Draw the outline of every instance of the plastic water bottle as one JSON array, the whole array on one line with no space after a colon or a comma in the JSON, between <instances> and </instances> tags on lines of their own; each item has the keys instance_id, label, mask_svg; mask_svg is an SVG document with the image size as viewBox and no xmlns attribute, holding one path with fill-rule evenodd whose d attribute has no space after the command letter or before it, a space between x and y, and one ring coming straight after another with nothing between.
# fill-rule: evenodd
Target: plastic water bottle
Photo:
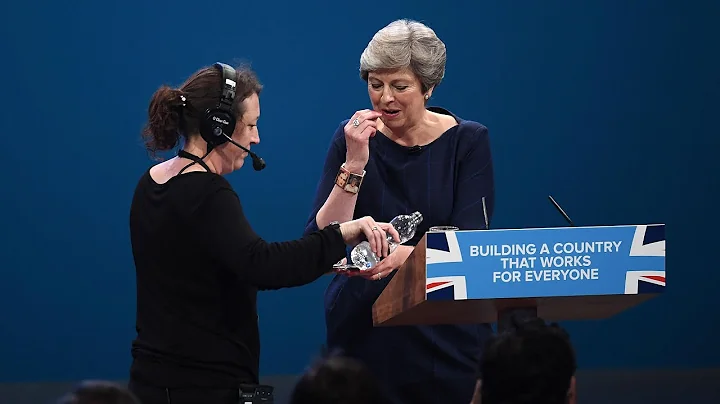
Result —
<instances>
[{"instance_id":1,"label":"plastic water bottle","mask_svg":"<svg viewBox=\"0 0 720 404\"><path fill-rule=\"evenodd\" d=\"M418 225L422 222L423 218L419 212L405 215L400 215L391 220L390 224L394 227L399 234L401 243L397 243L389 233L387 236L390 254L396 249L398 245L403 244L413 238L416 232ZM351 260L355 266L359 267L360 270L367 270L373 267L382 260L374 254L368 241L363 241L353 248L350 255Z\"/></svg>"}]
</instances>

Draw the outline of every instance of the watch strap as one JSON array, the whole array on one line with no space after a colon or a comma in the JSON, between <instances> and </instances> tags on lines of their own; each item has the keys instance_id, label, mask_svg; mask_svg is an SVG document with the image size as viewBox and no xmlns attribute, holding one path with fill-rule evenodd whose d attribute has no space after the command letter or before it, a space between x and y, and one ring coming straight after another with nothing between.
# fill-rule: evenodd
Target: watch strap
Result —
<instances>
[{"instance_id":1,"label":"watch strap","mask_svg":"<svg viewBox=\"0 0 720 404\"><path fill-rule=\"evenodd\" d=\"M334 222L330 222L327 227L330 228L334 229L341 237L342 239L342 233L340 225L341 224L337 221L332 221Z\"/></svg>"}]
</instances>

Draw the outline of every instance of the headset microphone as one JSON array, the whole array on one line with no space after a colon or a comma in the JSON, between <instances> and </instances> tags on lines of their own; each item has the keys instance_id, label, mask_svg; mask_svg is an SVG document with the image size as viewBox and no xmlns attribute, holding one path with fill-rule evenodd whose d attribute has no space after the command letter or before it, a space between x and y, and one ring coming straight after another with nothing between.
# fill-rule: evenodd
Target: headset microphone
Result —
<instances>
[{"instance_id":1,"label":"headset microphone","mask_svg":"<svg viewBox=\"0 0 720 404\"><path fill-rule=\"evenodd\" d=\"M265 168L266 164L264 160L256 154L233 140L232 138L228 136L218 128L216 128L216 131L220 131L220 134L226 138L229 142L238 147L249 154L252 159L253 163L253 167L255 171L260 171Z\"/></svg>"},{"instance_id":2,"label":"headset microphone","mask_svg":"<svg viewBox=\"0 0 720 404\"><path fill-rule=\"evenodd\" d=\"M253 168L257 171L264 169L266 165L265 161L250 150L234 141L225 133L232 133L236 125L236 119L234 107L237 83L237 73L232 67L226 64L217 62L213 65L221 72L221 94L217 104L207 109L204 118L200 122L200 133L202 137L206 142L208 146L208 154L211 149L221 145L228 141L249 154L253 161Z\"/></svg>"}]
</instances>

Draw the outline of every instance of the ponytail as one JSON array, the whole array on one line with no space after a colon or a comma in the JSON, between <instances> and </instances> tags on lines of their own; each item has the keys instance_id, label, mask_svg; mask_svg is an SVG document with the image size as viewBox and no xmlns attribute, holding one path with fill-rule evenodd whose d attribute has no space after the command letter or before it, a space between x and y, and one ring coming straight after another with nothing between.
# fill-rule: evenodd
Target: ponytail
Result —
<instances>
[{"instance_id":1,"label":"ponytail","mask_svg":"<svg viewBox=\"0 0 720 404\"><path fill-rule=\"evenodd\" d=\"M157 151L161 151L173 149L179 142L182 130L183 108L184 103L181 91L165 85L159 88L154 94L149 105L148 112L148 121L142 132L146 147L151 153L154 156Z\"/></svg>"}]
</instances>

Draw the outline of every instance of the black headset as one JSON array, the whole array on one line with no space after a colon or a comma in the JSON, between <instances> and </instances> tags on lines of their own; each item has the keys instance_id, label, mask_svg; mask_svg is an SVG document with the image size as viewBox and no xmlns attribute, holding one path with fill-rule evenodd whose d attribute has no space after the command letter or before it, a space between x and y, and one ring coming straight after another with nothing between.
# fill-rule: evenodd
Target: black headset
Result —
<instances>
[{"instance_id":1,"label":"black headset","mask_svg":"<svg viewBox=\"0 0 720 404\"><path fill-rule=\"evenodd\" d=\"M249 154L253 162L253 168L257 171L264 169L266 165L265 161L255 153L231 139L236 123L236 116L233 108L236 95L236 84L237 75L236 70L227 64L218 62L213 65L222 72L221 95L217 105L206 110L204 118L200 122L199 129L201 136L207 144L206 157L214 147L221 145L228 141ZM182 157L193 159L188 153L181 149Z\"/></svg>"},{"instance_id":2,"label":"black headset","mask_svg":"<svg viewBox=\"0 0 720 404\"><path fill-rule=\"evenodd\" d=\"M224 144L229 140L226 136L231 136L234 131L236 123L236 117L233 110L236 93L236 73L235 69L226 64L218 62L213 65L222 72L221 95L217 105L206 110L204 119L200 122L200 126L199 130L202 137L210 147L215 147Z\"/></svg>"}]
</instances>

